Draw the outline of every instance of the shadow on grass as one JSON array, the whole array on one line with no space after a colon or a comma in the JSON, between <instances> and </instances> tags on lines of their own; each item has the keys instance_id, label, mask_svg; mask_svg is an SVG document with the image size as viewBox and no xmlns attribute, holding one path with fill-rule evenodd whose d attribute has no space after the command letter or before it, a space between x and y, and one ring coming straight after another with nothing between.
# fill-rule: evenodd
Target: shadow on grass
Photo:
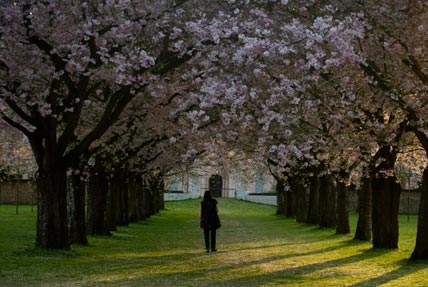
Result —
<instances>
[{"instance_id":1,"label":"shadow on grass","mask_svg":"<svg viewBox=\"0 0 428 287\"><path fill-rule=\"evenodd\" d=\"M218 281L219 286L239 286L254 287L273 282L277 280L286 279L291 281L301 280L305 274L306 275L323 270L370 259L384 255L390 251L386 250L378 251L379 250L368 249L358 254L320 262L305 265L296 267L286 268L282 270L267 273L259 275L242 277L244 278L225 280ZM326 249L301 254L297 254L294 256L303 256L319 254L324 252L328 252L335 248L324 248ZM277 260L274 256L272 259Z\"/></svg>"},{"instance_id":2,"label":"shadow on grass","mask_svg":"<svg viewBox=\"0 0 428 287\"><path fill-rule=\"evenodd\" d=\"M189 270L184 271L172 268L167 271L155 274L138 275L134 278L129 280L139 282L141 281L160 282L166 286L178 282L201 281L201 286L205 286L203 282L207 274L220 274L223 272L241 272L239 269L255 267L259 265L270 263L283 260L326 253L342 248L350 242L343 242L334 246L324 248L306 252L291 254L277 255L250 261L245 261L234 264L225 264L215 268L194 268L190 267ZM211 279L211 283L220 286L246 286L253 287L261 285L282 277L297 277L327 268L374 257L383 255L388 251L375 253L366 250L359 254L348 257L286 269L265 274L252 276L250 275L243 278L228 280L221 280ZM137 274L144 268L155 266L164 261L168 262L170 266L177 264L186 265L187 260L194 261L198 257L215 256L230 252L230 249L217 254L195 253L152 256L145 258L143 254L138 258L134 262L130 263L129 258L115 259L118 265L128 264L126 270L131 274ZM103 270L107 273L115 270Z\"/></svg>"},{"instance_id":3,"label":"shadow on grass","mask_svg":"<svg viewBox=\"0 0 428 287\"><path fill-rule=\"evenodd\" d=\"M46 249L33 246L34 247L30 247L20 250L16 250L11 253L13 255L17 257L17 258L22 257L32 257L39 258L43 257L50 258L77 258L81 255L76 250L72 249L68 250Z\"/></svg>"},{"instance_id":4,"label":"shadow on grass","mask_svg":"<svg viewBox=\"0 0 428 287\"><path fill-rule=\"evenodd\" d=\"M221 286L239 286L254 287L269 283L270 282L287 278L291 281L302 279L304 275L319 271L344 265L372 259L385 255L390 252L396 252L391 250L368 249L358 254L311 264L307 264L303 266L288 268L278 271L260 275L252 276L247 276L243 278L222 281L217 283ZM421 269L426 268L426 264L415 264L411 263L407 260L402 260L397 263L400 267L390 272L381 275L375 278L371 278L357 283L350 286L354 287L371 286L378 286L407 275L416 272ZM298 256L317 254L324 252L328 252L335 248L327 248L324 250L320 250L303 254L295 254Z\"/></svg>"},{"instance_id":5,"label":"shadow on grass","mask_svg":"<svg viewBox=\"0 0 428 287\"><path fill-rule=\"evenodd\" d=\"M251 268L260 265L288 259L292 260L297 257L316 255L333 251L344 247L345 243L312 251L293 254L277 255L250 261L246 261L233 264L227 264L213 268L197 268L191 267L186 271L170 268L166 271L155 274L144 274L138 273L144 268L149 266L158 264L159 260L163 261L163 256L155 256L156 261L149 261L141 259L130 264L129 259L118 260L117 265L128 263L126 270L131 274L135 274L135 278L127 278L134 283L151 282L157 282L163 286L174 284L174 282L181 282L182 286L187 286L186 282L192 286L197 283L198 286L238 286L255 287L283 280L289 280L290 283L305 280L303 276L316 272L328 269L366 260L370 260L396 251L382 250L366 249L357 254L353 255L300 266L287 268L262 274L240 273L246 277L231 279L211 279L207 281L206 276L209 274L219 274L220 277L223 271L232 274L243 272L241 268ZM408 266L407 261L403 260L400 264L400 268L391 272L382 275L376 278L366 280L353 285L354 287L365 286L376 286L417 271L417 269L425 268L427 266L420 263L420 267ZM195 256L217 256L203 253L197 254L164 255L170 265L179 264L186 264L186 260L195 260ZM103 270L107 273L114 270Z\"/></svg>"},{"instance_id":6,"label":"shadow on grass","mask_svg":"<svg viewBox=\"0 0 428 287\"><path fill-rule=\"evenodd\" d=\"M302 245L309 245L314 242L310 241L305 241L307 242L290 242L274 244L259 245L254 247L254 246L245 247L237 248L228 248L224 250L220 250L219 254L220 253L232 252L239 251L265 249L267 248L284 247ZM356 245L363 245L356 242L350 240L350 241L345 240L341 242L339 242L333 246L321 249L319 249L315 251L310 251L306 253L301 253L304 255L316 254L331 251L338 249L339 249L345 246Z\"/></svg>"},{"instance_id":7,"label":"shadow on grass","mask_svg":"<svg viewBox=\"0 0 428 287\"><path fill-rule=\"evenodd\" d=\"M400 278L407 275L417 272L417 271L428 267L425 261L424 264L411 262L406 259L398 262L399 268L383 274L379 276L362 281L349 286L350 287L376 286L378 286Z\"/></svg>"}]
</instances>

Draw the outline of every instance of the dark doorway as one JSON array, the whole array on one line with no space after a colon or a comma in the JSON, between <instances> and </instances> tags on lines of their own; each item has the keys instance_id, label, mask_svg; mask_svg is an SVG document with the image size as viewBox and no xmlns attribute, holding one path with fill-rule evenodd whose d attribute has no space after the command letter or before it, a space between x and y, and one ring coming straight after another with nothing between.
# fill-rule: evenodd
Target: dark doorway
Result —
<instances>
[{"instance_id":1,"label":"dark doorway","mask_svg":"<svg viewBox=\"0 0 428 287\"><path fill-rule=\"evenodd\" d=\"M222 178L220 175L216 174L214 175L212 175L209 179L209 189L211 190L213 197L222 197Z\"/></svg>"}]
</instances>

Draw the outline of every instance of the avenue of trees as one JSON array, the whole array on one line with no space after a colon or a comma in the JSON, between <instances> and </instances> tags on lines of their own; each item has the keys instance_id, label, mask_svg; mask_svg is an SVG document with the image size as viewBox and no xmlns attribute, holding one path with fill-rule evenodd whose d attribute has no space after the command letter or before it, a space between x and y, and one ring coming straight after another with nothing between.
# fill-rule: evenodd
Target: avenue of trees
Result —
<instances>
[{"instance_id":1,"label":"avenue of trees","mask_svg":"<svg viewBox=\"0 0 428 287\"><path fill-rule=\"evenodd\" d=\"M277 180L278 213L296 217L297 221L318 224L322 227L336 227L338 233L349 233L347 187L354 186L359 189L359 217L355 240L372 240L374 248L398 248L398 227L399 179L396 169L398 163L422 172L420 208L416 244L412 259L428 258L428 125L428 49L428 5L422 1L307 1L261 0L196 1L188 0L166 1L6 1L0 3L0 115L5 122L26 136L30 144L37 167L35 178L39 200L36 245L45 248L69 248L72 242L86 243L86 230L93 234L107 234L117 226L144 219L162 208L163 176L183 166L190 166L203 156L215 154L217 159L239 161L242 167L265 166ZM87 217L85 213L86 194L89 204Z\"/></svg>"}]
</instances>

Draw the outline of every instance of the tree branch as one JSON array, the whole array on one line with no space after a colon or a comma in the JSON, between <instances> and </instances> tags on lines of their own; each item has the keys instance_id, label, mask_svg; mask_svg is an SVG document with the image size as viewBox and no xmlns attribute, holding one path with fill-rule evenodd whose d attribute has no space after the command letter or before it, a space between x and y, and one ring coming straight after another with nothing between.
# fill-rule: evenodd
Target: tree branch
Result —
<instances>
[{"instance_id":1,"label":"tree branch","mask_svg":"<svg viewBox=\"0 0 428 287\"><path fill-rule=\"evenodd\" d=\"M30 116L21 109L16 103L16 102L8 98L5 101L10 108L19 116L25 121L31 125L37 128L41 126L40 125L34 118Z\"/></svg>"},{"instance_id":2,"label":"tree branch","mask_svg":"<svg viewBox=\"0 0 428 287\"><path fill-rule=\"evenodd\" d=\"M412 71L416 74L420 81L422 81L425 85L428 84L428 77L422 70L418 62L414 56L413 55L409 55L409 61L408 59L404 59L402 60L404 64L411 68Z\"/></svg>"},{"instance_id":3,"label":"tree branch","mask_svg":"<svg viewBox=\"0 0 428 287\"><path fill-rule=\"evenodd\" d=\"M9 116L3 115L2 116L2 117L4 120L6 122L11 126L17 129L27 136L29 138L30 138L32 133L26 128L22 125L8 117Z\"/></svg>"},{"instance_id":4,"label":"tree branch","mask_svg":"<svg viewBox=\"0 0 428 287\"><path fill-rule=\"evenodd\" d=\"M131 86L124 86L111 96L106 108L101 118L95 128L85 136L79 144L69 152L67 154L64 159L68 165L78 158L78 156L87 151L90 145L96 140L101 137L114 122L116 122L122 112L134 96L130 94Z\"/></svg>"}]
</instances>

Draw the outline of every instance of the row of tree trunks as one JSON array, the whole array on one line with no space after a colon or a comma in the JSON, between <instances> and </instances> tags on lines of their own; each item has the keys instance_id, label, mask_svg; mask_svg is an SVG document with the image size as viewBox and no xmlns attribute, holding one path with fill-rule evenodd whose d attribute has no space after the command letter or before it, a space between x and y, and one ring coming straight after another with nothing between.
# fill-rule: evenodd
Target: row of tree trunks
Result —
<instances>
[{"instance_id":1,"label":"row of tree trunks","mask_svg":"<svg viewBox=\"0 0 428 287\"><path fill-rule=\"evenodd\" d=\"M140 219L138 201L138 197L137 193L138 193L137 183L136 176L135 174L131 174L128 179L128 186L129 204L128 208L129 208L128 212L129 222L138 222Z\"/></svg>"},{"instance_id":2,"label":"row of tree trunks","mask_svg":"<svg viewBox=\"0 0 428 287\"><path fill-rule=\"evenodd\" d=\"M163 180L161 176L143 178L139 175L133 174L129 174L122 170L119 171L109 178L103 167L96 164L86 184L81 179L79 175L69 176L69 222L71 243L87 244L87 234L94 235L110 235L112 231L116 230L118 226L125 226L132 222L138 222L143 220L158 212L164 207L163 200ZM87 197L87 207L85 204L85 186ZM87 217L85 217L85 208L87 211Z\"/></svg>"},{"instance_id":3,"label":"row of tree trunks","mask_svg":"<svg viewBox=\"0 0 428 287\"><path fill-rule=\"evenodd\" d=\"M112 194L112 198L118 201L111 206L115 209L114 215L115 213L115 218L117 226L127 226L129 223L129 216L128 218L129 206L128 180L126 176L126 172L124 170L120 170L114 174L111 180Z\"/></svg>"},{"instance_id":4,"label":"row of tree trunks","mask_svg":"<svg viewBox=\"0 0 428 287\"><path fill-rule=\"evenodd\" d=\"M285 205L286 209L285 212L285 216L289 218L295 216L295 200L291 188L285 188L285 198L284 196L285 201Z\"/></svg>"},{"instance_id":5,"label":"row of tree trunks","mask_svg":"<svg viewBox=\"0 0 428 287\"><path fill-rule=\"evenodd\" d=\"M274 176L276 180L276 184L277 202L277 209L276 214L279 215L285 215L286 213L286 200L285 202L286 197L285 192L286 194L285 187L285 180L281 177Z\"/></svg>"},{"instance_id":6,"label":"row of tree trunks","mask_svg":"<svg viewBox=\"0 0 428 287\"><path fill-rule=\"evenodd\" d=\"M345 184L337 184L333 176L328 174L321 177L315 174L307 179L302 176L294 176L288 178L289 188L286 188L284 180L278 177L277 178L277 214L284 214L288 217L295 216L297 222L305 223L318 224L322 227L332 228L337 227L337 232L343 234L349 233L349 215L348 211L349 207L348 192ZM324 207L321 210L320 206Z\"/></svg>"},{"instance_id":7,"label":"row of tree trunks","mask_svg":"<svg viewBox=\"0 0 428 287\"><path fill-rule=\"evenodd\" d=\"M325 175L321 176L320 180L319 199L319 223L320 227L332 228L336 227L336 189L334 177L330 173Z\"/></svg>"},{"instance_id":8,"label":"row of tree trunks","mask_svg":"<svg viewBox=\"0 0 428 287\"><path fill-rule=\"evenodd\" d=\"M88 199L87 230L88 234L93 235L111 235L110 230L107 221L107 207L109 191L109 183L107 174L104 168L96 164L93 170L93 174L89 177L88 184Z\"/></svg>"},{"instance_id":9,"label":"row of tree trunks","mask_svg":"<svg viewBox=\"0 0 428 287\"><path fill-rule=\"evenodd\" d=\"M300 176L294 176L289 178L289 181L291 192L294 196L294 211L296 219L296 222L304 223L307 221L308 205L307 194L304 177Z\"/></svg>"},{"instance_id":10,"label":"row of tree trunks","mask_svg":"<svg viewBox=\"0 0 428 287\"><path fill-rule=\"evenodd\" d=\"M350 232L348 211L349 207L348 193L346 185L340 181L336 182L335 178L330 173L319 177L315 175L309 178L309 188L306 188L304 178L295 176L289 178L289 189L285 188L283 181L277 179L278 202L277 213L289 216L295 215L297 222L317 223L322 227L332 228L336 227L336 232L340 234L346 234ZM395 176L387 176L381 172L375 173L373 169L372 173L378 176L363 178L362 187L359 194L358 205L359 218L354 238L358 240L370 240L373 231L373 247L393 249L398 248L398 213L401 188ZM384 148L379 151L389 166L380 166L377 170L384 170L395 162L394 154L391 149ZM420 219L428 218L428 208L424 209L426 199L423 192L421 198L420 217L418 230L423 234L424 221ZM424 245L423 236L419 235L417 246ZM413 257L418 258L424 256L414 251ZM422 187L428 190L428 184ZM309 199L307 199L307 190L309 190ZM428 223L425 231L428 235ZM428 252L428 247L426 251L417 252ZM418 250L423 250L419 247Z\"/></svg>"},{"instance_id":11,"label":"row of tree trunks","mask_svg":"<svg viewBox=\"0 0 428 287\"><path fill-rule=\"evenodd\" d=\"M164 183L161 176L150 176L152 177L148 177L148 179L146 183L147 188L150 193L151 199L153 203L150 209L152 214L154 214L158 212L164 208L163 195L164 197Z\"/></svg>"},{"instance_id":12,"label":"row of tree trunks","mask_svg":"<svg viewBox=\"0 0 428 287\"><path fill-rule=\"evenodd\" d=\"M294 198L292 189L287 186L286 187L286 182L284 178L280 177L275 177L276 181L277 201L277 209L276 213L279 215L280 214L284 215L289 218L295 216L295 200ZM289 184L290 182L290 177L288 180Z\"/></svg>"},{"instance_id":13,"label":"row of tree trunks","mask_svg":"<svg viewBox=\"0 0 428 287\"><path fill-rule=\"evenodd\" d=\"M316 173L309 177L309 201L308 208L307 223L312 224L319 224L319 198L320 182L320 178L317 173Z\"/></svg>"}]
</instances>

